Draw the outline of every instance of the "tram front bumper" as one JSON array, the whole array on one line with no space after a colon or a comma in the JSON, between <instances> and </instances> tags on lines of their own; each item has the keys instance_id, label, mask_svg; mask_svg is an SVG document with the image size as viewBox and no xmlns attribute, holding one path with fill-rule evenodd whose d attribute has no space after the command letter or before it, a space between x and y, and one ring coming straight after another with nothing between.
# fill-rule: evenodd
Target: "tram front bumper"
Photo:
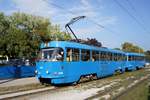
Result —
<instances>
[{"instance_id":1,"label":"tram front bumper","mask_svg":"<svg viewBox=\"0 0 150 100\"><path fill-rule=\"evenodd\" d=\"M46 71L44 72L36 71L36 75L37 77L48 78L63 78L64 77L64 73L62 71L58 72L52 72Z\"/></svg>"}]
</instances>

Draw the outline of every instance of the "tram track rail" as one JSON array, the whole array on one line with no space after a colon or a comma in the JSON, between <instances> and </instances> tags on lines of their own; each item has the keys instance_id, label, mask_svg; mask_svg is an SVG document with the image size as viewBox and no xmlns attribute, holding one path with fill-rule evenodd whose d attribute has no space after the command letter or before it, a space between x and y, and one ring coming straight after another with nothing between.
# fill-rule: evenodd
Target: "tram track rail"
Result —
<instances>
[{"instance_id":1,"label":"tram track rail","mask_svg":"<svg viewBox=\"0 0 150 100\"><path fill-rule=\"evenodd\" d=\"M48 87L37 89L30 90L26 91L14 92L6 94L0 95L0 100L4 100L7 99L5 100L12 99L18 97L20 97L28 95L36 94L42 92L49 91L57 89L57 87L51 86L49 87Z\"/></svg>"},{"instance_id":2,"label":"tram track rail","mask_svg":"<svg viewBox=\"0 0 150 100\"><path fill-rule=\"evenodd\" d=\"M64 91L71 87L71 89L75 88L79 88L82 87L82 88L86 85L91 86L93 86L88 84L93 84L97 82L103 83L102 82L109 79L107 77L106 79L89 81L81 82L80 84L68 86L51 86L51 85L47 87L35 89L30 90L26 91L19 91L15 93L11 93L0 95L0 100L10 100L8 99L17 100L21 100L19 99L15 99L18 98L25 98L27 96L31 97L35 95L39 95L39 94L41 95L46 93L47 92L55 92L63 90ZM146 81L149 77L150 79L150 73L149 75L147 71L147 74L144 75L146 75L145 78L139 79L140 81L130 87L129 87L120 93L116 95L111 99L114 100L115 100L125 94L132 89L140 84L144 81ZM100 95L101 93L101 95L106 93L106 91L101 91ZM106 83L105 81L103 85L107 84ZM109 88L107 92L111 91L110 90ZM110 78L110 79L115 77L108 77ZM143 69L143 71L141 70L142 72L146 69ZM116 77L119 77L117 76L119 75L115 76ZM114 89L116 88L115 86Z\"/></svg>"}]
</instances>

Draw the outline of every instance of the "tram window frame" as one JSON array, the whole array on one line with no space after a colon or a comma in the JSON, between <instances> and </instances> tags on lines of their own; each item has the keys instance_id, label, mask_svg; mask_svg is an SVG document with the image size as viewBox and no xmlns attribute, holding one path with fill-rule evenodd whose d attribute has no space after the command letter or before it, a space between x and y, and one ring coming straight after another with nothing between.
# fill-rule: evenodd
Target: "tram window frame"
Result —
<instances>
[{"instance_id":1,"label":"tram window frame","mask_svg":"<svg viewBox=\"0 0 150 100\"><path fill-rule=\"evenodd\" d=\"M142 61L145 61L145 56L142 56Z\"/></svg>"},{"instance_id":2,"label":"tram window frame","mask_svg":"<svg viewBox=\"0 0 150 100\"><path fill-rule=\"evenodd\" d=\"M100 57L101 61L106 61L106 52L105 51L101 51L100 53Z\"/></svg>"},{"instance_id":3,"label":"tram window frame","mask_svg":"<svg viewBox=\"0 0 150 100\"><path fill-rule=\"evenodd\" d=\"M106 52L106 60L109 61L109 52Z\"/></svg>"},{"instance_id":4,"label":"tram window frame","mask_svg":"<svg viewBox=\"0 0 150 100\"><path fill-rule=\"evenodd\" d=\"M139 57L138 55L138 61L142 60L141 59L140 55Z\"/></svg>"},{"instance_id":5,"label":"tram window frame","mask_svg":"<svg viewBox=\"0 0 150 100\"><path fill-rule=\"evenodd\" d=\"M123 61L126 61L127 59L125 54L123 54Z\"/></svg>"},{"instance_id":6,"label":"tram window frame","mask_svg":"<svg viewBox=\"0 0 150 100\"><path fill-rule=\"evenodd\" d=\"M126 60L125 59L125 55L123 53L122 55L122 61Z\"/></svg>"},{"instance_id":7,"label":"tram window frame","mask_svg":"<svg viewBox=\"0 0 150 100\"><path fill-rule=\"evenodd\" d=\"M143 61L144 59L144 57L142 55L140 60Z\"/></svg>"},{"instance_id":8,"label":"tram window frame","mask_svg":"<svg viewBox=\"0 0 150 100\"><path fill-rule=\"evenodd\" d=\"M135 56L135 61L138 61L139 56Z\"/></svg>"},{"instance_id":9,"label":"tram window frame","mask_svg":"<svg viewBox=\"0 0 150 100\"><path fill-rule=\"evenodd\" d=\"M134 56L132 56L132 61L134 61Z\"/></svg>"},{"instance_id":10,"label":"tram window frame","mask_svg":"<svg viewBox=\"0 0 150 100\"><path fill-rule=\"evenodd\" d=\"M119 54L117 53L116 52L117 56L117 61L119 61Z\"/></svg>"},{"instance_id":11,"label":"tram window frame","mask_svg":"<svg viewBox=\"0 0 150 100\"><path fill-rule=\"evenodd\" d=\"M136 56L133 56L133 61L135 61Z\"/></svg>"},{"instance_id":12,"label":"tram window frame","mask_svg":"<svg viewBox=\"0 0 150 100\"><path fill-rule=\"evenodd\" d=\"M126 56L127 55L123 54L123 61L126 61Z\"/></svg>"},{"instance_id":13,"label":"tram window frame","mask_svg":"<svg viewBox=\"0 0 150 100\"><path fill-rule=\"evenodd\" d=\"M118 57L117 53L114 53L114 61L118 61L118 60L117 57L118 59L117 55Z\"/></svg>"},{"instance_id":14,"label":"tram window frame","mask_svg":"<svg viewBox=\"0 0 150 100\"><path fill-rule=\"evenodd\" d=\"M85 49L81 49L81 61L91 61L90 52L90 50Z\"/></svg>"},{"instance_id":15,"label":"tram window frame","mask_svg":"<svg viewBox=\"0 0 150 100\"><path fill-rule=\"evenodd\" d=\"M134 56L134 61L136 61L137 57L138 56Z\"/></svg>"},{"instance_id":16,"label":"tram window frame","mask_svg":"<svg viewBox=\"0 0 150 100\"><path fill-rule=\"evenodd\" d=\"M144 57L143 56L139 56L139 61L143 61L144 59Z\"/></svg>"},{"instance_id":17,"label":"tram window frame","mask_svg":"<svg viewBox=\"0 0 150 100\"><path fill-rule=\"evenodd\" d=\"M72 57L72 61L79 61L80 59L80 50L75 48L73 50Z\"/></svg>"},{"instance_id":18,"label":"tram window frame","mask_svg":"<svg viewBox=\"0 0 150 100\"><path fill-rule=\"evenodd\" d=\"M92 61L99 61L99 51L92 51Z\"/></svg>"},{"instance_id":19,"label":"tram window frame","mask_svg":"<svg viewBox=\"0 0 150 100\"><path fill-rule=\"evenodd\" d=\"M113 61L113 54L114 53L110 52L110 61Z\"/></svg>"},{"instance_id":20,"label":"tram window frame","mask_svg":"<svg viewBox=\"0 0 150 100\"><path fill-rule=\"evenodd\" d=\"M119 55L118 53L119 59L117 60L122 61L122 54L120 52Z\"/></svg>"},{"instance_id":21,"label":"tram window frame","mask_svg":"<svg viewBox=\"0 0 150 100\"><path fill-rule=\"evenodd\" d=\"M124 61L124 54L122 54L121 62L122 61Z\"/></svg>"},{"instance_id":22,"label":"tram window frame","mask_svg":"<svg viewBox=\"0 0 150 100\"><path fill-rule=\"evenodd\" d=\"M119 61L122 61L122 55L123 54L119 53Z\"/></svg>"},{"instance_id":23,"label":"tram window frame","mask_svg":"<svg viewBox=\"0 0 150 100\"><path fill-rule=\"evenodd\" d=\"M71 62L76 62L80 60L80 49L77 48L66 48L66 61ZM72 53L68 55L69 51L68 51L70 49L71 50L70 53ZM78 51L78 52L77 53L77 51ZM69 58L69 56L70 56L70 57Z\"/></svg>"},{"instance_id":24,"label":"tram window frame","mask_svg":"<svg viewBox=\"0 0 150 100\"><path fill-rule=\"evenodd\" d=\"M128 55L128 61L132 61L132 56L130 55Z\"/></svg>"},{"instance_id":25,"label":"tram window frame","mask_svg":"<svg viewBox=\"0 0 150 100\"><path fill-rule=\"evenodd\" d=\"M112 53L111 52L107 52L107 59L108 61L112 61Z\"/></svg>"},{"instance_id":26,"label":"tram window frame","mask_svg":"<svg viewBox=\"0 0 150 100\"><path fill-rule=\"evenodd\" d=\"M140 55L139 60L141 61L143 59Z\"/></svg>"},{"instance_id":27,"label":"tram window frame","mask_svg":"<svg viewBox=\"0 0 150 100\"><path fill-rule=\"evenodd\" d=\"M112 53L112 56L111 61L115 61L114 58L114 53Z\"/></svg>"},{"instance_id":28,"label":"tram window frame","mask_svg":"<svg viewBox=\"0 0 150 100\"><path fill-rule=\"evenodd\" d=\"M116 61L119 61L119 55L120 54L116 53Z\"/></svg>"}]
</instances>

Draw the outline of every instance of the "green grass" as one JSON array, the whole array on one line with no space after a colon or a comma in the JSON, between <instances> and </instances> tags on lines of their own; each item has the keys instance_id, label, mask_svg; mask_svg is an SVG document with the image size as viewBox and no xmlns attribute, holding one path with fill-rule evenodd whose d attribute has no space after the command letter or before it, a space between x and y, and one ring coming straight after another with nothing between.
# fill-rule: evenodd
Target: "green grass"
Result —
<instances>
[{"instance_id":1,"label":"green grass","mask_svg":"<svg viewBox=\"0 0 150 100\"><path fill-rule=\"evenodd\" d=\"M125 94L119 97L117 100L145 100L149 100L150 98L148 99L148 95L149 97L150 95L149 91L150 93L149 89L150 89L148 85L148 84L150 81L150 80L146 81L145 81L132 89Z\"/></svg>"}]
</instances>

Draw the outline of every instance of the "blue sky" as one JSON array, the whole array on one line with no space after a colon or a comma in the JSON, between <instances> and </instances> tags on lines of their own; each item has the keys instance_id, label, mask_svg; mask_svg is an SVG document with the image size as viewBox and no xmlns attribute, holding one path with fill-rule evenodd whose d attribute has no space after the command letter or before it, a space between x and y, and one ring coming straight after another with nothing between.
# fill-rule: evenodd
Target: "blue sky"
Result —
<instances>
[{"instance_id":1,"label":"blue sky","mask_svg":"<svg viewBox=\"0 0 150 100\"><path fill-rule=\"evenodd\" d=\"M130 42L136 45L140 46L146 50L150 50L150 28L149 30L150 22L150 12L149 14L150 8L150 0L117 0L120 4L126 8L133 16L136 16L137 20L141 23L144 28L143 28L134 20L123 10L117 4L114 0L0 0L0 12L4 12L6 15L10 15L14 12L22 12L35 15L39 15L48 18L52 21L53 24L59 24L61 28L62 31L64 31L64 25L68 22L69 22L71 18L78 16L84 15L88 17L82 20L81 20L73 25L72 27L76 33L76 35L80 38L84 39L89 37L91 38L95 38L103 43L103 46L113 48L120 47L122 43L126 42ZM94 21L104 26L104 28L101 28L96 25L89 20L89 18ZM53 5L54 4L64 8L62 9L61 9ZM72 12L73 14L69 13L67 12Z\"/></svg>"}]
</instances>

